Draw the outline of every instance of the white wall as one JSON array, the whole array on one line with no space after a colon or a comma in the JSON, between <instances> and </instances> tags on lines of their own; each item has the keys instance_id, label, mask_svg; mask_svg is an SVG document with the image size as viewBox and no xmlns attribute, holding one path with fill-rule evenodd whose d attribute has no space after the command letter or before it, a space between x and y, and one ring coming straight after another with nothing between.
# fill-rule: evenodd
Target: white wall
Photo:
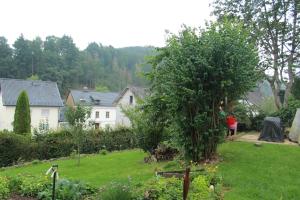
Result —
<instances>
[{"instance_id":1,"label":"white wall","mask_svg":"<svg viewBox=\"0 0 300 200\"><path fill-rule=\"evenodd\" d=\"M100 127L104 128L109 125L110 126L112 127L115 126L116 122L116 108L114 107L107 107L97 106L93 106L91 112L91 116L89 120L90 120L96 123L99 123ZM99 113L99 118L96 118L96 114L97 110ZM109 118L106 118L106 112L109 112Z\"/></svg>"},{"instance_id":2,"label":"white wall","mask_svg":"<svg viewBox=\"0 0 300 200\"><path fill-rule=\"evenodd\" d=\"M48 118L49 129L57 129L58 127L59 108L57 107L30 107L31 113L31 123L32 131L34 128L38 128L40 123L42 119ZM0 94L0 130L6 129L12 131L13 127L12 123L14 119L15 107L16 106L3 106L2 97L1 92ZM44 116L42 116L42 110L48 110L48 117Z\"/></svg>"},{"instance_id":3,"label":"white wall","mask_svg":"<svg viewBox=\"0 0 300 200\"><path fill-rule=\"evenodd\" d=\"M119 125L129 126L131 125L130 121L122 111L121 107L126 108L137 105L136 104L136 99L134 95L130 89L126 91L126 92L123 96L119 101L117 107L117 118L116 123ZM130 96L133 96L133 102L131 105L130 102Z\"/></svg>"}]
</instances>

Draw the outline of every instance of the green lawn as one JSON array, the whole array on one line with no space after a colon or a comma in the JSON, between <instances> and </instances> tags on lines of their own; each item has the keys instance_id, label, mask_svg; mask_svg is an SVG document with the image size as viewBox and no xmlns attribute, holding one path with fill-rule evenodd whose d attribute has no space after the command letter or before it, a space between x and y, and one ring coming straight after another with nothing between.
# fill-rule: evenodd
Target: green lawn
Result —
<instances>
[{"instance_id":1,"label":"green lawn","mask_svg":"<svg viewBox=\"0 0 300 200\"><path fill-rule=\"evenodd\" d=\"M265 144L261 147L256 147L253 143L239 142L228 142L219 147L219 151L224 160L219 166L219 170L223 175L225 184L228 188L229 191L225 193L225 200L274 200L296 200L300 199L300 148L297 146L292 146L273 144Z\"/></svg>"},{"instance_id":2,"label":"green lawn","mask_svg":"<svg viewBox=\"0 0 300 200\"><path fill-rule=\"evenodd\" d=\"M155 172L155 168L158 168L164 165L164 163L154 164L145 164L142 159L147 155L139 150L132 150L130 151L114 152L107 155L94 155L82 158L81 163L79 167L76 166L77 161L73 159L67 160L59 160L52 162L48 162L40 164L31 165L19 168L12 168L2 171L0 171L0 175L17 175L21 173L24 174L45 174L49 167L54 163L59 165L59 174L60 178L66 177L71 179L82 180L96 186L99 186L108 183L112 181L127 181L129 176L134 181L143 181L153 177Z\"/></svg>"},{"instance_id":3,"label":"green lawn","mask_svg":"<svg viewBox=\"0 0 300 200\"><path fill-rule=\"evenodd\" d=\"M219 153L224 160L219 164L219 172L223 175L225 188L225 200L269 200L278 199L287 200L300 199L300 148L297 146L293 146L270 144L265 144L261 147L255 147L253 143L241 142L228 142L221 145L219 149ZM152 164L146 164L142 161L146 154L139 150L131 150L129 151L116 152L105 155L94 155L82 158L80 167L76 167L76 160L61 160L55 161L59 166L60 177L83 180L92 184L98 186L114 181L126 181L129 175L133 181L144 181L154 176L155 168L163 169L166 163ZM12 168L0 171L0 175L16 175L21 173L34 174L44 174L51 165L51 161L40 164L32 165L19 168Z\"/></svg>"}]
</instances>

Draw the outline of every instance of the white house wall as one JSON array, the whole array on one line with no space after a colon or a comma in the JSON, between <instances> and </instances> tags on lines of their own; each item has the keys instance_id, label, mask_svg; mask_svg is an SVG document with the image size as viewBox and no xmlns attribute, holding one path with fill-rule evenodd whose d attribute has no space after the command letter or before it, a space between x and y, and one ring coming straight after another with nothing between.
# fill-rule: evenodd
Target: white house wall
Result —
<instances>
[{"instance_id":1,"label":"white house wall","mask_svg":"<svg viewBox=\"0 0 300 200\"><path fill-rule=\"evenodd\" d=\"M107 126L111 126L111 127L115 126L116 122L116 108L114 107L107 107L93 106L91 112L91 116L89 120L90 120L96 123L99 123L100 127L104 128ZM99 113L99 118L96 118L96 114L97 110ZM106 118L106 112L109 112L109 118Z\"/></svg>"},{"instance_id":2,"label":"white house wall","mask_svg":"<svg viewBox=\"0 0 300 200\"><path fill-rule=\"evenodd\" d=\"M57 129L58 125L59 109L58 107L30 107L31 113L31 125L32 129L35 128L39 128L40 122L46 118L45 116L42 116L42 111L48 110L48 115L47 120L48 118L48 124L50 129ZM15 106L3 106L2 100L2 96L0 93L0 130L6 129L12 131L13 127L12 122L13 124L15 110Z\"/></svg>"},{"instance_id":3,"label":"white house wall","mask_svg":"<svg viewBox=\"0 0 300 200\"><path fill-rule=\"evenodd\" d=\"M135 96L132 92L132 91L128 89L119 101L117 107L117 119L116 123L119 125L129 126L131 125L130 121L126 115L122 112L122 107L126 109L126 108L131 107L136 105L136 100ZM132 104L130 104L130 96L133 96L133 100Z\"/></svg>"}]
</instances>

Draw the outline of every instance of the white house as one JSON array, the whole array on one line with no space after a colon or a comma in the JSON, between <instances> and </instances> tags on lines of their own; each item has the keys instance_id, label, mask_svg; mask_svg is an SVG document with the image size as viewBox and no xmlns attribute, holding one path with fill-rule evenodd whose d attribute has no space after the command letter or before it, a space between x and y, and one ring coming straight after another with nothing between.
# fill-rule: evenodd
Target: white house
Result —
<instances>
[{"instance_id":1,"label":"white house","mask_svg":"<svg viewBox=\"0 0 300 200\"><path fill-rule=\"evenodd\" d=\"M13 123L16 104L19 95L22 91L26 91L28 95L29 99L31 119L31 125L32 129L58 129L59 110L63 105L57 85L55 82L36 80L38 81L27 80L9 79L5 79L1 78L0 81L0 130L13 130Z\"/></svg>"},{"instance_id":2,"label":"white house","mask_svg":"<svg viewBox=\"0 0 300 200\"><path fill-rule=\"evenodd\" d=\"M137 87L128 87L123 90L123 91L119 93L118 97L115 99L114 104L116 107L116 116L117 114L116 124L124 125L126 126L130 126L130 121L122 111L122 109L126 109L127 107L131 107L136 105L138 99L143 99L145 96L145 88Z\"/></svg>"},{"instance_id":3,"label":"white house","mask_svg":"<svg viewBox=\"0 0 300 200\"><path fill-rule=\"evenodd\" d=\"M136 87L126 87L123 91L119 93L115 92L99 92L91 90L86 89L80 90L70 90L69 94L68 94L66 102L67 106L75 106L79 104L83 104L86 105L91 106L91 116L89 120L94 122L96 129L100 127L104 128L107 126L113 127L117 125L122 125L129 126L130 122L129 120L122 111L121 106L125 107L126 106L132 106L136 105L137 98L142 98L142 96L138 96L143 89Z\"/></svg>"}]
</instances>

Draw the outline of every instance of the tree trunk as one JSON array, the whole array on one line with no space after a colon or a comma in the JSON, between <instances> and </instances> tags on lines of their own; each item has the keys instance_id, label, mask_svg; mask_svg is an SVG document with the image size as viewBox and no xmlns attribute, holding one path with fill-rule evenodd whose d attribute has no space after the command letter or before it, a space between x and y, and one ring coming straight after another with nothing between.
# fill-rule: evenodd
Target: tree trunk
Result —
<instances>
[{"instance_id":1,"label":"tree trunk","mask_svg":"<svg viewBox=\"0 0 300 200\"><path fill-rule=\"evenodd\" d=\"M282 105L281 104L280 99L278 93L279 95L279 90L280 89L276 88L274 81L272 81L268 80L268 81L270 84L274 98L274 102L276 106L277 109L280 109Z\"/></svg>"},{"instance_id":2,"label":"tree trunk","mask_svg":"<svg viewBox=\"0 0 300 200\"><path fill-rule=\"evenodd\" d=\"M80 166L80 148L78 144L77 151L78 156L77 159L77 166Z\"/></svg>"}]
</instances>

